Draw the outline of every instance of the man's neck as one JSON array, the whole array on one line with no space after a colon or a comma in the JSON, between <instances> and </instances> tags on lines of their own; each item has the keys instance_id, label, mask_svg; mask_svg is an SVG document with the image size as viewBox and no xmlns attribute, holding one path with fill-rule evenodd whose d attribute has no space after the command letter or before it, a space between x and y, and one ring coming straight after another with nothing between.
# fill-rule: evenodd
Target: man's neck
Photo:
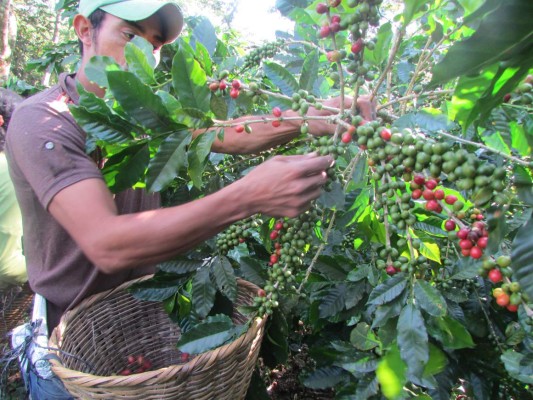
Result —
<instances>
[{"instance_id":1,"label":"man's neck","mask_svg":"<svg viewBox=\"0 0 533 400\"><path fill-rule=\"evenodd\" d=\"M93 93L97 96L102 98L105 94L105 90L95 83L89 80L89 79L85 73L85 63L82 63L81 67L77 73L77 78L84 88L86 90Z\"/></svg>"}]
</instances>

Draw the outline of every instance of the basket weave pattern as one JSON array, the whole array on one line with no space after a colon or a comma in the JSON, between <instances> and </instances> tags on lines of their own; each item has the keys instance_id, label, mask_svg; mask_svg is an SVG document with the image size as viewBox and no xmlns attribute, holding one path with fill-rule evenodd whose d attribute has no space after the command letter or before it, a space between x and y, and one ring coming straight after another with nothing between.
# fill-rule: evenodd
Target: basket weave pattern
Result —
<instances>
[{"instance_id":1,"label":"basket weave pattern","mask_svg":"<svg viewBox=\"0 0 533 400\"><path fill-rule=\"evenodd\" d=\"M125 290L134 282L150 278L148 276L123 284L115 289L92 296L64 315L59 326L54 330L50 339L50 347L60 349L54 353L62 361L51 359L52 370L62 381L69 392L79 399L135 399L226 400L237 400L245 397L258 355L263 334L266 318L256 318L246 333L231 343L198 355L184 363L180 363L180 353L176 346L181 333L178 325L171 321L158 302L138 301ZM127 376L115 375L126 366L127 355L141 354L152 362L152 370ZM243 280L239 280L236 306L251 304L259 287ZM244 323L246 317L234 311L233 322Z\"/></svg>"}]
</instances>

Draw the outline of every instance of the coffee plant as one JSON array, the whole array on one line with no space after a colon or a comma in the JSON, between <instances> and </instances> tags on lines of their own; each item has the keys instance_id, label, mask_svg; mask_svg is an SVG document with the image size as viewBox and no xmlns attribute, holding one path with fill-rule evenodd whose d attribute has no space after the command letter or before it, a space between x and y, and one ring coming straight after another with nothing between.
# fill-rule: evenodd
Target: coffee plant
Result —
<instances>
[{"instance_id":1,"label":"coffee plant","mask_svg":"<svg viewBox=\"0 0 533 400\"><path fill-rule=\"evenodd\" d=\"M149 44L137 39L126 47L127 71L105 57L94 58L86 74L108 91L103 99L81 90L80 104L70 109L88 135L88 151L100 148L107 160L102 172L112 192L138 186L161 193L167 206L191 201L228 185L270 156L315 152L335 158L323 193L308 212L291 219L258 214L235 224L181 258L161 264L154 278L131 289L140 298L159 301L182 328L179 350L192 356L236 338L247 328L233 325L228 315L237 292L236 276L261 286L253 304L241 311L270 317L261 355L265 365L272 368L305 346L314 362L302 377L303 384L314 389L334 388L336 399L423 398L529 399L533 382L533 285L532 158L533 5L529 0L483 1L277 0L278 11L295 21L294 35L279 31L279 38L258 48L242 49L230 39L220 40L208 20L196 21L173 46L161 68L156 69ZM300 122L300 134L287 144L256 155L224 155L209 152L214 139L224 140L224 128L233 128L239 135L253 135L255 126L269 123L274 130L290 120ZM309 123L322 118L337 127L333 136L309 136ZM355 103L361 95L377 103L377 118L364 120ZM331 108L323 101L334 96L353 98L352 107ZM260 381L253 380L250 399L267 398ZM192 129L205 132L193 138Z\"/></svg>"}]
</instances>

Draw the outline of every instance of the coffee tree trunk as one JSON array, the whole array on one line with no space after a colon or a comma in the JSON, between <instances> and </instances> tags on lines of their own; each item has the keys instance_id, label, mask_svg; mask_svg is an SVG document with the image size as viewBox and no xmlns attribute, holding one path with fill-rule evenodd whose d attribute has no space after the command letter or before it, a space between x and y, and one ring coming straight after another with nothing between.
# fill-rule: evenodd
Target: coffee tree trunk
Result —
<instances>
[{"instance_id":1,"label":"coffee tree trunk","mask_svg":"<svg viewBox=\"0 0 533 400\"><path fill-rule=\"evenodd\" d=\"M59 40L60 38L59 33L61 21L61 13L59 10L57 13L56 11L56 16L54 24L54 31L52 39L52 43L55 45L59 44ZM47 68L43 77L42 82L43 86L49 86L51 76L53 68L53 64L51 64Z\"/></svg>"},{"instance_id":2,"label":"coffee tree trunk","mask_svg":"<svg viewBox=\"0 0 533 400\"><path fill-rule=\"evenodd\" d=\"M11 12L11 0L0 0L0 74L0 83L4 82L8 79L11 63L11 49L16 36L16 21L15 17Z\"/></svg>"}]
</instances>

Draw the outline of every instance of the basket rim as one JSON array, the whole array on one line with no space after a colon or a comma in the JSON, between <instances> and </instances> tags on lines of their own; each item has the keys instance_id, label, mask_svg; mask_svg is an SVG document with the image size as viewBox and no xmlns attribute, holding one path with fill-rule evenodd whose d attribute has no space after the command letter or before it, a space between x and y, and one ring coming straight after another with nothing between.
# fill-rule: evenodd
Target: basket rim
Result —
<instances>
[{"instance_id":1,"label":"basket rim","mask_svg":"<svg viewBox=\"0 0 533 400\"><path fill-rule=\"evenodd\" d=\"M62 339L63 333L69 321L82 311L120 291L124 290L135 283L150 279L154 274L150 274L124 283L112 289L96 294L85 299L72 309L64 313L59 324L53 331L49 340L49 353L53 355L49 360L52 370L59 378L68 380L72 384L88 387L97 386L103 388L117 386L132 386L161 383L174 379L178 373L189 373L206 365L211 364L223 354L231 353L244 344L256 340L262 340L262 336L268 315L253 317L250 321L250 325L245 334L230 342L219 347L191 357L186 363L167 366L154 370L133 374L127 376L117 375L102 376L78 371L65 367L58 356L60 349L59 344ZM237 278L237 284L253 290L258 286L241 278Z\"/></svg>"}]
</instances>

